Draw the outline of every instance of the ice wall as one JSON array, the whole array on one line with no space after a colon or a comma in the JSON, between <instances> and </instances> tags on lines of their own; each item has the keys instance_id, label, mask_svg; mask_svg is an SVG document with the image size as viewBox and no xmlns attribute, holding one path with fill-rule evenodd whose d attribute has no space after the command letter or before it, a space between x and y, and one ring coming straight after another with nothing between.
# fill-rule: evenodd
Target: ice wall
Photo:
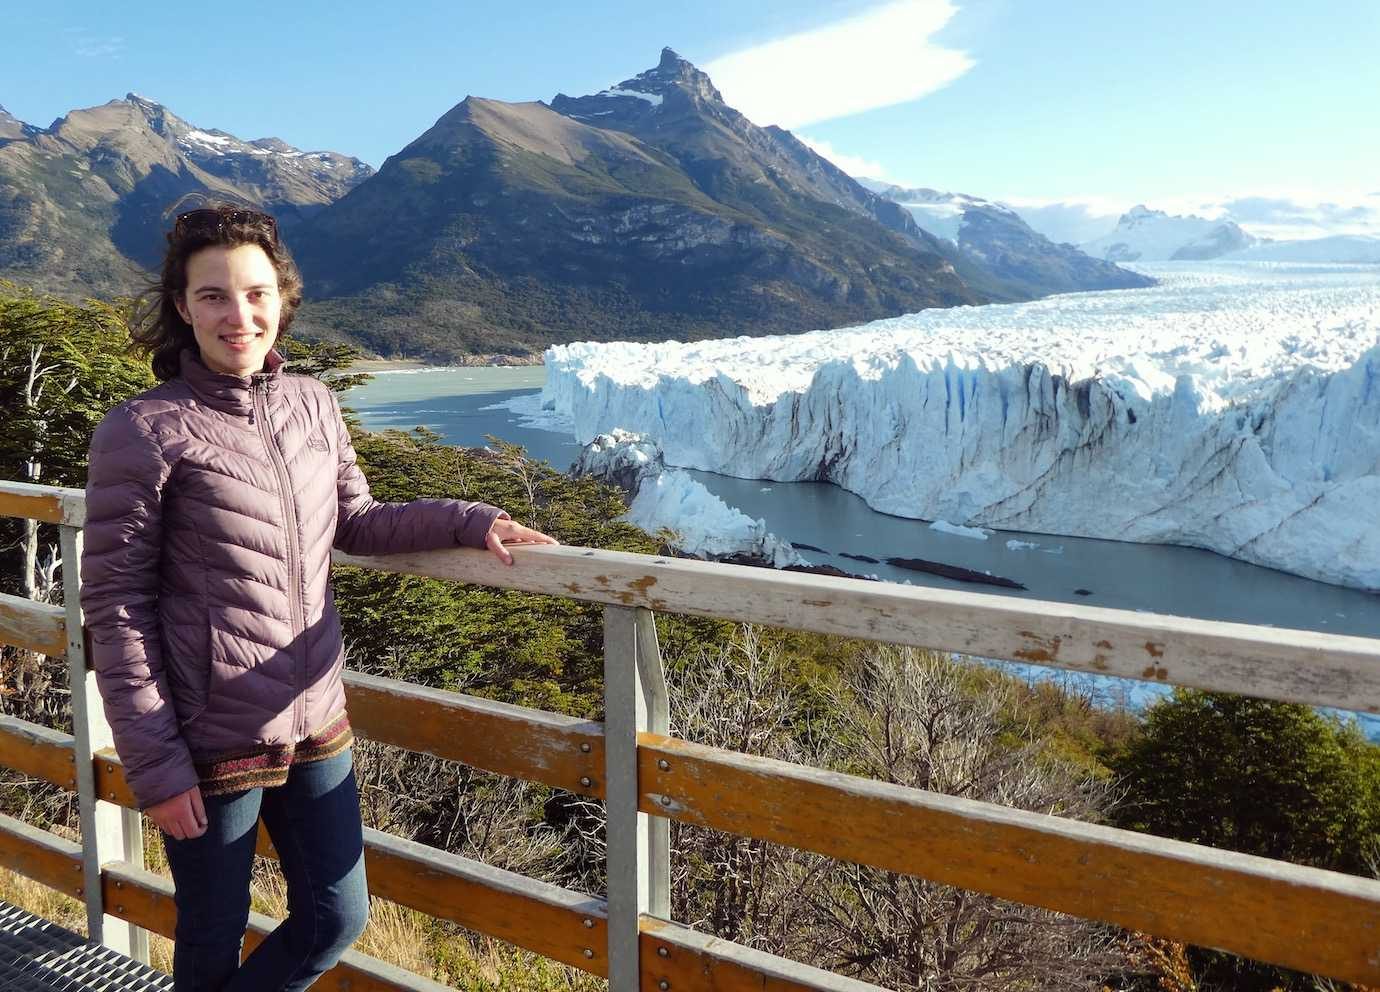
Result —
<instances>
[{"instance_id":1,"label":"ice wall","mask_svg":"<svg viewBox=\"0 0 1380 992\"><path fill-rule=\"evenodd\" d=\"M929 311L861 327L786 337L693 343L573 345L549 349L543 405L573 419L579 439L619 426L658 438L668 463L749 478L834 481L888 513L955 524L1204 547L1238 558L1339 584L1380 590L1380 269L1359 267L1198 264L1145 268L1163 282L1152 289L1072 295L1022 305Z\"/></svg>"}]
</instances>

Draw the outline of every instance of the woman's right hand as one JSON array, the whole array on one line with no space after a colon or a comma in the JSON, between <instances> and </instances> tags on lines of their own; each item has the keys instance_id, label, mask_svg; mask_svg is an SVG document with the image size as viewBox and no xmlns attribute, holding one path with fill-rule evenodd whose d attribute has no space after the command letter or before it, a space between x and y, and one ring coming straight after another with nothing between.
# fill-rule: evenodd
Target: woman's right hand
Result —
<instances>
[{"instance_id":1,"label":"woman's right hand","mask_svg":"<svg viewBox=\"0 0 1380 992\"><path fill-rule=\"evenodd\" d=\"M205 833L207 826L207 819L199 786L194 786L186 791L149 807L142 812L166 834L176 840L194 839Z\"/></svg>"}]
</instances>

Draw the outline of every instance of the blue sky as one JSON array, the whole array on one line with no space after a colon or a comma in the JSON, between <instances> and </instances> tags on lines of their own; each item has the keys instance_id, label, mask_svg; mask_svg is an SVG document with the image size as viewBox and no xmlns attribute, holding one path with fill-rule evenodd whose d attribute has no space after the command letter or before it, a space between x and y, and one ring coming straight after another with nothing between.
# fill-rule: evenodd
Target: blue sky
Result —
<instances>
[{"instance_id":1,"label":"blue sky","mask_svg":"<svg viewBox=\"0 0 1380 992\"><path fill-rule=\"evenodd\" d=\"M194 123L251 138L275 135L305 149L354 153L377 167L468 93L519 101L594 91L653 65L664 44L712 72L728 100L762 124L784 122L856 172L880 173L893 181L1009 199L1163 203L1277 192L1338 198L1380 191L1380 3L1373 0L1156 0L1139 4L1067 0L701 0L697 4L591 0L583 4L502 2L241 2L232 7L18 0L6 15L5 57L0 63L0 103L21 119L44 126L68 110L140 91Z\"/></svg>"}]
</instances>

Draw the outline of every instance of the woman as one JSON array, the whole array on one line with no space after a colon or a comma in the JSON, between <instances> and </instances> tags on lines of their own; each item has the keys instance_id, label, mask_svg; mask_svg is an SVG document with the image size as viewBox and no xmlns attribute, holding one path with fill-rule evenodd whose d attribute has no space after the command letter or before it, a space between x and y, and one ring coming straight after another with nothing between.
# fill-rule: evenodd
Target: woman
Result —
<instances>
[{"instance_id":1,"label":"woman","mask_svg":"<svg viewBox=\"0 0 1380 992\"><path fill-rule=\"evenodd\" d=\"M304 990L361 934L367 915L361 824L341 675L343 652L340 621L328 588L330 548L367 555L464 546L487 549L511 566L507 544L557 543L487 504L435 499L385 505L371 499L333 393L315 378L286 374L274 345L301 303L301 279L268 214L222 205L178 215L148 317L133 332L163 384L112 409L94 435L90 454L82 597L97 677L117 749L140 808L165 834L178 911L173 974L177 990ZM289 917L240 965L239 959L249 906L249 883L259 817L270 833L288 884Z\"/></svg>"}]
</instances>

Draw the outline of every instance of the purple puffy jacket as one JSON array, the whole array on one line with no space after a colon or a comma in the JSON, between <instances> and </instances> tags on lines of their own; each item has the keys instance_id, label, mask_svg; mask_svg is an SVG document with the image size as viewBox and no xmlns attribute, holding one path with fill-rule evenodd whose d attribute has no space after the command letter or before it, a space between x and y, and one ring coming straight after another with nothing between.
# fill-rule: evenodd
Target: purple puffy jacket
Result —
<instances>
[{"instance_id":1,"label":"purple puffy jacket","mask_svg":"<svg viewBox=\"0 0 1380 992\"><path fill-rule=\"evenodd\" d=\"M437 499L390 505L372 500L332 392L315 378L282 374L282 358L270 351L265 371L248 378L212 373L192 348L182 353L181 375L110 410L91 441L82 576L82 604L91 638L91 657L118 753L141 809L198 785L194 762L210 762L270 744L299 743L344 708L342 627L328 585L330 547L361 555L467 546L481 548L499 509L486 504Z\"/></svg>"}]
</instances>

